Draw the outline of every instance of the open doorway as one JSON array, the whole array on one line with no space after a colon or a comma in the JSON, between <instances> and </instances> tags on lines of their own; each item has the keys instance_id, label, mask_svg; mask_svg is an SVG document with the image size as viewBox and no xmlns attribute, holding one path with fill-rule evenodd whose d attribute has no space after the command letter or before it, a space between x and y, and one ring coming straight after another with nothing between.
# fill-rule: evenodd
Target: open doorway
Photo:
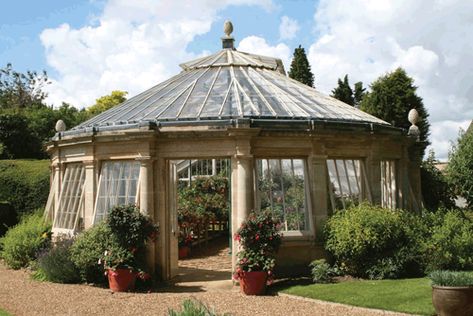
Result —
<instances>
[{"instance_id":1,"label":"open doorway","mask_svg":"<svg viewBox=\"0 0 473 316\"><path fill-rule=\"evenodd\" d=\"M231 205L230 196L231 172L230 159L213 159L171 160L171 194L174 203L170 203L173 207L171 219L174 233L171 243L171 269L176 277L176 282L222 281L231 279Z\"/></svg>"}]
</instances>

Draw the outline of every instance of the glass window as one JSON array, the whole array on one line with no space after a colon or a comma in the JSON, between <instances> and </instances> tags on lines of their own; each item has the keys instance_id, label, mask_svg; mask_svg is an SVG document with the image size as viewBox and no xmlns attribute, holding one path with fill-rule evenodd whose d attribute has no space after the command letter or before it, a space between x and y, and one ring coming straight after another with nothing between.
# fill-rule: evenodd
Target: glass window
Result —
<instances>
[{"instance_id":1,"label":"glass window","mask_svg":"<svg viewBox=\"0 0 473 316\"><path fill-rule=\"evenodd\" d=\"M395 164L395 160L386 160L381 162L381 190L382 206L393 209L396 208L396 199L397 193L396 187Z\"/></svg>"},{"instance_id":2,"label":"glass window","mask_svg":"<svg viewBox=\"0 0 473 316\"><path fill-rule=\"evenodd\" d=\"M363 172L362 163L360 160L334 159L329 159L327 162L327 166L329 178L329 186L328 190L330 195L330 201L332 205L332 210L334 211L338 209L345 209L351 205L360 203L363 197L362 193L363 187Z\"/></svg>"},{"instance_id":3,"label":"glass window","mask_svg":"<svg viewBox=\"0 0 473 316\"><path fill-rule=\"evenodd\" d=\"M58 209L54 219L53 228L71 230L75 230L77 226L79 214L82 210L83 204L83 198L85 175L85 169L82 164L78 163L66 165L65 173L63 177L59 201Z\"/></svg>"},{"instance_id":4,"label":"glass window","mask_svg":"<svg viewBox=\"0 0 473 316\"><path fill-rule=\"evenodd\" d=\"M259 206L262 211L270 210L275 215L283 222L283 231L300 231L309 230L309 223L307 205L305 176L306 172L305 161L301 159L257 159L258 192Z\"/></svg>"},{"instance_id":5,"label":"glass window","mask_svg":"<svg viewBox=\"0 0 473 316\"><path fill-rule=\"evenodd\" d=\"M122 205L135 204L138 187L138 183L140 168L139 162L133 161L105 161L102 165L99 183L95 214L94 223L100 222L108 213L111 208L117 205Z\"/></svg>"}]
</instances>

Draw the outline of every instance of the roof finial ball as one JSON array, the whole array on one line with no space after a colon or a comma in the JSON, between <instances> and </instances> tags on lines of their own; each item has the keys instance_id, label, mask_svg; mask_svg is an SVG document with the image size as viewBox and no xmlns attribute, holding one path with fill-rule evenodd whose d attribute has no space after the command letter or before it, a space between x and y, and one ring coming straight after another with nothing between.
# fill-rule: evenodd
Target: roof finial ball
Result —
<instances>
[{"instance_id":1,"label":"roof finial ball","mask_svg":"<svg viewBox=\"0 0 473 316\"><path fill-rule=\"evenodd\" d=\"M411 109L408 114L408 119L411 124L412 124L409 128L408 135L411 136L416 137L419 141L420 131L417 125L416 124L419 120L419 115L417 110L415 109Z\"/></svg>"},{"instance_id":2,"label":"roof finial ball","mask_svg":"<svg viewBox=\"0 0 473 316\"><path fill-rule=\"evenodd\" d=\"M55 130L58 132L64 132L66 129L66 125L63 120L62 121L61 119L57 121L55 126Z\"/></svg>"},{"instance_id":3,"label":"roof finial ball","mask_svg":"<svg viewBox=\"0 0 473 316\"><path fill-rule=\"evenodd\" d=\"M223 29L226 36L229 37L230 37L232 32L233 32L233 25L231 21L230 20L226 20L224 23L224 29Z\"/></svg>"},{"instance_id":4,"label":"roof finial ball","mask_svg":"<svg viewBox=\"0 0 473 316\"><path fill-rule=\"evenodd\" d=\"M224 29L225 36L222 37L222 45L223 49L234 49L234 39L231 35L231 34L233 31L233 25L231 21L227 20L226 22L225 20L223 31Z\"/></svg>"}]
</instances>

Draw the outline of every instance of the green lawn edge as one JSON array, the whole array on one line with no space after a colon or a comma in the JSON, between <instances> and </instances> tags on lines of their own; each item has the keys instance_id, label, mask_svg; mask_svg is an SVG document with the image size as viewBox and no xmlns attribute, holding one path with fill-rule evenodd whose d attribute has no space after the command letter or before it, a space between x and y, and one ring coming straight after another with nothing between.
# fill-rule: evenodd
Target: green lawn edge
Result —
<instances>
[{"instance_id":1,"label":"green lawn edge","mask_svg":"<svg viewBox=\"0 0 473 316\"><path fill-rule=\"evenodd\" d=\"M0 316L12 316L11 314L1 308L0 309Z\"/></svg>"},{"instance_id":2,"label":"green lawn edge","mask_svg":"<svg viewBox=\"0 0 473 316\"><path fill-rule=\"evenodd\" d=\"M380 309L390 311L424 315L435 315L435 311L432 303L432 292L430 281L426 278L418 278L414 279L388 280L360 280L329 284L292 285L278 290L283 293L314 299L368 308Z\"/></svg>"}]
</instances>

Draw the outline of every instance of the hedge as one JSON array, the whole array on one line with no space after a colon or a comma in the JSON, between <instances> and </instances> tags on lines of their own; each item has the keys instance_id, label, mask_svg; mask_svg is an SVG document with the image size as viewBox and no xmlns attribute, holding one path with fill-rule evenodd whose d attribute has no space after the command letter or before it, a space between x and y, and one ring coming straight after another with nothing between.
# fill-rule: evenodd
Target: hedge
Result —
<instances>
[{"instance_id":1,"label":"hedge","mask_svg":"<svg viewBox=\"0 0 473 316\"><path fill-rule=\"evenodd\" d=\"M47 200L50 186L49 180L50 180L49 160L0 160L0 201L3 209L9 209L9 216L2 215L2 219L1 226L15 217L20 217L24 214L30 213L39 208L44 208ZM5 216L8 220L4 220Z\"/></svg>"}]
</instances>

